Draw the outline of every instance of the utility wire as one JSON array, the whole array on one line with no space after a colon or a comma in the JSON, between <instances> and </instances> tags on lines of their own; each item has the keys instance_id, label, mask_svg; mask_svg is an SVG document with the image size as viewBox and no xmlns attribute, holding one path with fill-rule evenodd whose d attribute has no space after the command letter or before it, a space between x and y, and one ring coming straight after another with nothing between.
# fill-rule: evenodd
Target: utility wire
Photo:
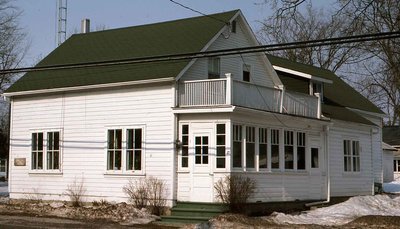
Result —
<instances>
[{"instance_id":1,"label":"utility wire","mask_svg":"<svg viewBox=\"0 0 400 229\"><path fill-rule=\"evenodd\" d=\"M65 64L30 67L0 70L0 74L4 74L39 71L52 70L59 70L109 66L133 64L146 63L163 62L185 60L200 58L222 56L248 54L246 53L268 52L280 50L284 50L304 48L350 43L370 41L389 39L400 38L400 31L395 32L380 33L333 38L305 41L276 44L255 46L227 49L198 52L196 52L151 56L130 58L124 59L119 59L104 61L85 62L81 63Z\"/></svg>"},{"instance_id":2,"label":"utility wire","mask_svg":"<svg viewBox=\"0 0 400 229\"><path fill-rule=\"evenodd\" d=\"M222 20L220 19L207 14L205 14L199 11L189 7L185 5L183 5L183 4L173 0L168 0L171 2L184 8L199 14L203 16L205 16L211 18L215 20L223 23L228 25L231 23Z\"/></svg>"}]
</instances>

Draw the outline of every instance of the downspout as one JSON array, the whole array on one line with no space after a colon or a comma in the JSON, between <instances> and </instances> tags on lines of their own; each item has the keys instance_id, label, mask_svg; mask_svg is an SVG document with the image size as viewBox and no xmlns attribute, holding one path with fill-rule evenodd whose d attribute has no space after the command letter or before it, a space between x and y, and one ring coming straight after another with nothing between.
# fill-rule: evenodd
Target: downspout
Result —
<instances>
[{"instance_id":1,"label":"downspout","mask_svg":"<svg viewBox=\"0 0 400 229\"><path fill-rule=\"evenodd\" d=\"M7 163L8 163L6 174L6 175L8 182L8 189L9 195L10 197L11 190L12 184L11 186L12 181L11 176L12 163L11 156L11 139L12 121L12 106L13 102L12 98L10 98L10 102L8 107L9 111L9 115L8 120L9 124L8 137L8 159Z\"/></svg>"},{"instance_id":2,"label":"downspout","mask_svg":"<svg viewBox=\"0 0 400 229\"><path fill-rule=\"evenodd\" d=\"M325 127L325 145L326 155L326 159L325 161L327 170L326 181L326 200L324 201L313 202L311 203L305 204L305 206L309 207L317 205L326 204L330 202L331 194L331 186L330 167L329 159L330 157L330 150L329 143L330 145L329 136L330 127L331 126L327 125Z\"/></svg>"},{"instance_id":3,"label":"downspout","mask_svg":"<svg viewBox=\"0 0 400 229\"><path fill-rule=\"evenodd\" d=\"M172 188L173 192L172 197L172 206L174 206L177 201L178 189L178 172L179 160L178 155L179 147L178 149L179 141L178 139L179 135L179 114L174 114L173 117L173 165ZM173 107L179 107L179 83L178 81L174 81L173 88Z\"/></svg>"}]
</instances>

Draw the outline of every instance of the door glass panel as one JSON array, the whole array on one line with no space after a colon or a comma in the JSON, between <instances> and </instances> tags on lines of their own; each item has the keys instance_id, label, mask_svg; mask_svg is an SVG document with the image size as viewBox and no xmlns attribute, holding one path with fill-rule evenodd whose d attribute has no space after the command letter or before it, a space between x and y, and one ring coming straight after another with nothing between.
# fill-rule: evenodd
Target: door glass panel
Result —
<instances>
[{"instance_id":1,"label":"door glass panel","mask_svg":"<svg viewBox=\"0 0 400 229\"><path fill-rule=\"evenodd\" d=\"M195 138L195 164L208 164L208 136L198 136L196 137Z\"/></svg>"}]
</instances>

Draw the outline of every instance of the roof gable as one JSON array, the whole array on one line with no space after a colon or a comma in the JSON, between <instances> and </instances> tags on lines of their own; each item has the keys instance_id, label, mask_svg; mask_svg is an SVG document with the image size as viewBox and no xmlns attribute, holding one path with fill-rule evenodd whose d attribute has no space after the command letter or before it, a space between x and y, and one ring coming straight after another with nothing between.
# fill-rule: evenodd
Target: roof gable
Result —
<instances>
[{"instance_id":1,"label":"roof gable","mask_svg":"<svg viewBox=\"0 0 400 229\"><path fill-rule=\"evenodd\" d=\"M213 18L205 16L178 20L146 25L101 31L84 34L76 34L72 36L40 62L37 66L47 66L63 64L69 64L104 61L184 53L200 51L226 24L220 21L229 21L239 10L211 15ZM115 66L61 70L51 70L36 72L30 72L26 74L9 88L6 93L38 90L104 84L122 82L176 77L189 62L189 60L182 61Z\"/></svg>"}]
</instances>

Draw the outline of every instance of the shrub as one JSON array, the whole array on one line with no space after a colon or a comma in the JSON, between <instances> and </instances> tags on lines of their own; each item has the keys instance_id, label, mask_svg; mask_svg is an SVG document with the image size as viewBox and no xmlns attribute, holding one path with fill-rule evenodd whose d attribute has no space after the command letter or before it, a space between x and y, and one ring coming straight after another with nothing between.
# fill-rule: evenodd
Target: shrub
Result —
<instances>
[{"instance_id":1,"label":"shrub","mask_svg":"<svg viewBox=\"0 0 400 229\"><path fill-rule=\"evenodd\" d=\"M68 185L66 192L65 192L68 197L69 197L71 202L74 207L77 207L82 206L83 202L83 197L86 191L86 189L84 186L84 179L82 178L79 182L76 176L72 184Z\"/></svg>"},{"instance_id":2,"label":"shrub","mask_svg":"<svg viewBox=\"0 0 400 229\"><path fill-rule=\"evenodd\" d=\"M250 196L254 194L255 188L255 181L247 177L246 178L239 175L228 175L217 182L214 186L217 193L217 198L221 200L224 203L228 205L230 212L238 213L244 211L245 205L250 197Z\"/></svg>"},{"instance_id":3,"label":"shrub","mask_svg":"<svg viewBox=\"0 0 400 229\"><path fill-rule=\"evenodd\" d=\"M166 189L165 184L162 180L152 177L148 177L150 178L146 178L135 180L130 180L128 184L124 186L123 191L128 195L129 199L136 208L142 208L146 207L151 213L151 214L160 215L162 214L166 205L165 192Z\"/></svg>"}]
</instances>

